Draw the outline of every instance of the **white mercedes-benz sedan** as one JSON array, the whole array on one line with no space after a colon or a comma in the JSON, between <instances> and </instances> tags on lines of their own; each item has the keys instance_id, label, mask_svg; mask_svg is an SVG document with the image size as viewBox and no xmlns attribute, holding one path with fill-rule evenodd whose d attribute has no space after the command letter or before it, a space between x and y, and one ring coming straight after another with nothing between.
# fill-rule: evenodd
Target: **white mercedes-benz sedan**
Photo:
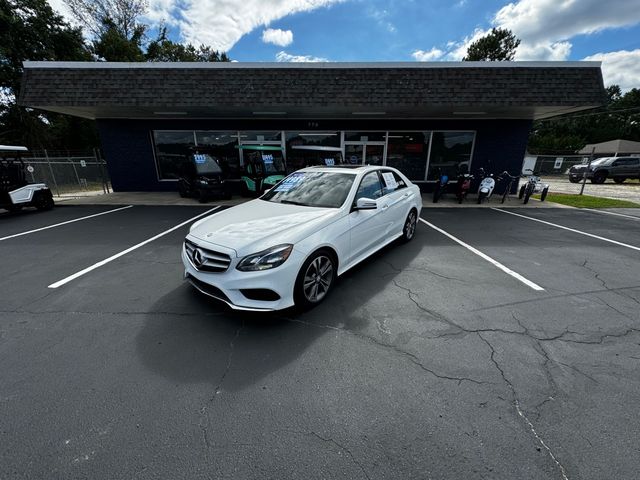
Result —
<instances>
[{"instance_id":1,"label":"white mercedes-benz sedan","mask_svg":"<svg viewBox=\"0 0 640 480\"><path fill-rule=\"evenodd\" d=\"M365 166L354 168L320 166L307 168L292 173L258 199L215 213L194 223L184 241L182 256L185 269L184 277L203 293L222 301L234 309L260 311L278 310L293 306L309 307L319 303L327 296L338 276L397 238L407 242L413 238L422 205L420 190L397 170L389 167Z\"/></svg>"}]
</instances>

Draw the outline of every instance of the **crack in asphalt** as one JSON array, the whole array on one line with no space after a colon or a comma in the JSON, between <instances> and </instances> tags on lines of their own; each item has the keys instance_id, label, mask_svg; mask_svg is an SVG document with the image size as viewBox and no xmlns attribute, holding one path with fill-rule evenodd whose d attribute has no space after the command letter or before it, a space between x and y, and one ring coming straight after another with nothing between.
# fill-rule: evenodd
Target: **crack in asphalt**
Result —
<instances>
[{"instance_id":1,"label":"crack in asphalt","mask_svg":"<svg viewBox=\"0 0 640 480\"><path fill-rule=\"evenodd\" d=\"M496 352L494 347L487 339L483 337L481 333L476 333L479 337L489 348L491 352L491 361L499 372L502 378L511 391L513 404L518 415L523 419L538 442L547 452L551 458L560 470L563 480L568 480L566 470L556 457L551 449L547 445L537 432L534 426L520 407L520 403L514 386L507 378L504 371L495 358ZM545 355L548 361L548 357L545 351Z\"/></svg>"},{"instance_id":2,"label":"crack in asphalt","mask_svg":"<svg viewBox=\"0 0 640 480\"><path fill-rule=\"evenodd\" d=\"M311 431L310 434L316 437L324 442L328 442L333 444L342 450L344 450L349 455L352 460L360 469L368 480L370 480L370 477L367 472L363 465L362 465L348 448L331 438L325 438L313 431Z\"/></svg>"},{"instance_id":3,"label":"crack in asphalt","mask_svg":"<svg viewBox=\"0 0 640 480\"><path fill-rule=\"evenodd\" d=\"M500 304L496 304L471 310L471 312L477 312L521 305L529 303L544 302L551 300L561 299L571 297L578 297L586 295L608 292L623 292L627 290L631 290L640 289L640 285L630 286L605 289L589 290L581 292L571 293L559 295L549 295L541 297Z\"/></svg>"},{"instance_id":4,"label":"crack in asphalt","mask_svg":"<svg viewBox=\"0 0 640 480\"><path fill-rule=\"evenodd\" d=\"M209 399L208 403L203 406L200 411L202 418L199 424L203 435L203 440L206 447L205 453L209 461L208 452L212 447L212 443L210 439L208 430L211 424L209 413L209 406L213 403L220 392L225 379L232 365L232 361L235 348L235 343L245 326L244 319L240 326L236 331L229 344L229 353L227 357L227 363L224 371L219 379L218 384L215 388L213 397ZM207 420L205 425L202 420Z\"/></svg>"},{"instance_id":5,"label":"crack in asphalt","mask_svg":"<svg viewBox=\"0 0 640 480\"><path fill-rule=\"evenodd\" d=\"M409 272L418 272L427 273L437 277L449 280L461 282L466 284L465 280L459 278L446 276L446 275L439 273L425 267L417 268L407 268L401 269L393 265L390 261L384 260L381 261L391 267L391 269L395 272L383 275L383 277L391 275L396 273Z\"/></svg>"},{"instance_id":6,"label":"crack in asphalt","mask_svg":"<svg viewBox=\"0 0 640 480\"><path fill-rule=\"evenodd\" d=\"M600 273L596 271L592 268L588 266L588 260L586 258L581 266L587 270L594 274L594 278L598 280L602 285L602 286L607 292L611 292L617 295L619 295L625 298L629 298L633 300L637 303L640 303L632 297L616 291L612 289L608 286L606 281L600 277ZM599 300L607 306L621 315L631 320L635 319L612 305L602 298L598 297Z\"/></svg>"},{"instance_id":7,"label":"crack in asphalt","mask_svg":"<svg viewBox=\"0 0 640 480\"><path fill-rule=\"evenodd\" d=\"M459 384L463 381L467 381L478 385L491 384L493 382L487 382L465 377L460 377L445 375L439 373L425 366L416 355L401 349L394 345L382 342L374 337L347 329L330 325L315 323L293 318L282 317L285 321L331 330L350 335L368 342L375 345L392 351L402 356L407 358L415 365L424 371L440 379L455 381Z\"/></svg>"}]
</instances>

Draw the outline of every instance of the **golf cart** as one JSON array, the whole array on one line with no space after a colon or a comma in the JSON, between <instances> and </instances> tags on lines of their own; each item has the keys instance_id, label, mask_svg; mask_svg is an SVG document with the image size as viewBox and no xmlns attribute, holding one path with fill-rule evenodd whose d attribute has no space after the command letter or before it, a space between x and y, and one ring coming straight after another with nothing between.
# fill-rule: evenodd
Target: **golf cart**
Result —
<instances>
[{"instance_id":1,"label":"golf cart","mask_svg":"<svg viewBox=\"0 0 640 480\"><path fill-rule=\"evenodd\" d=\"M229 199L231 198L231 191L227 182L226 183L227 176L217 159L208 154L196 153L188 155L181 167L181 174L178 180L178 192L181 197L194 197L201 203L206 202L209 198L214 197Z\"/></svg>"},{"instance_id":2,"label":"golf cart","mask_svg":"<svg viewBox=\"0 0 640 480\"><path fill-rule=\"evenodd\" d=\"M243 192L250 196L259 196L267 190L271 188L286 176L286 171L282 154L282 148L275 146L249 145L243 145L236 147L242 150L243 156L244 170L241 176Z\"/></svg>"},{"instance_id":3,"label":"golf cart","mask_svg":"<svg viewBox=\"0 0 640 480\"><path fill-rule=\"evenodd\" d=\"M24 207L35 207L39 210L48 210L54 207L53 197L50 189L43 183L36 183L30 184L26 179L25 166L20 154L28 151L26 147L20 146L10 146L0 145L0 207L12 211L17 211Z\"/></svg>"}]
</instances>

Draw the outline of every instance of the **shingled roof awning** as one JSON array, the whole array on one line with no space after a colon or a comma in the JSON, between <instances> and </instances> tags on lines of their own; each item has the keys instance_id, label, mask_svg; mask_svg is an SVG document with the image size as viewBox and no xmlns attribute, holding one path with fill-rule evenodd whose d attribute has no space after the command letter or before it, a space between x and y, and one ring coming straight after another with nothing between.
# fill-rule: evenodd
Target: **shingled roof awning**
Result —
<instances>
[{"instance_id":1,"label":"shingled roof awning","mask_svg":"<svg viewBox=\"0 0 640 480\"><path fill-rule=\"evenodd\" d=\"M463 118L540 119L601 106L606 98L599 62L482 62L382 63L129 63L89 62L25 62L22 86L19 103L24 106L88 118L363 118Z\"/></svg>"}]
</instances>

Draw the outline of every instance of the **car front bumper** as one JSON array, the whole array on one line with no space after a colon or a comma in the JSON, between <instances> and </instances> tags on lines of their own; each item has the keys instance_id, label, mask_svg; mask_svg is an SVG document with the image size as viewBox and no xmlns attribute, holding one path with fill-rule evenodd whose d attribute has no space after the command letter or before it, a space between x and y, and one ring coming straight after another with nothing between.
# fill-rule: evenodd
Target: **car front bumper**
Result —
<instances>
[{"instance_id":1,"label":"car front bumper","mask_svg":"<svg viewBox=\"0 0 640 480\"><path fill-rule=\"evenodd\" d=\"M182 260L184 267L184 279L188 281L198 290L202 293L225 303L234 310L255 311L271 311L284 309L294 305L293 291L297 275L304 259L302 255L294 249L287 260L278 267L268 270L253 272L243 272L236 269L236 265L242 259L234 257L229 267L225 272L207 272L198 270L188 257L183 243L182 252ZM259 300L248 298L241 290L268 290L276 293L280 298L276 300Z\"/></svg>"}]
</instances>

